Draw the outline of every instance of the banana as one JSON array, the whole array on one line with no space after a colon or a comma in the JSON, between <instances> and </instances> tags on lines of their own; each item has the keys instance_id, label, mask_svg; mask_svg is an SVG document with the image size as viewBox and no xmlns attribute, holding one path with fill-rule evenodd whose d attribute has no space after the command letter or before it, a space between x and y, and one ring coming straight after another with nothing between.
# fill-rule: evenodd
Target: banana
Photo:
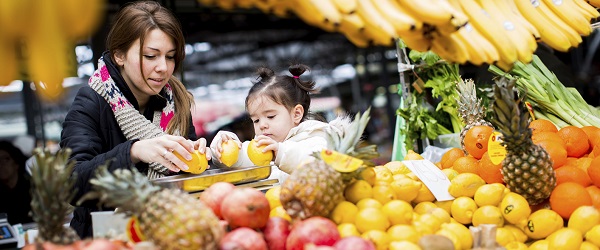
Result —
<instances>
[{"instance_id":1,"label":"banana","mask_svg":"<svg viewBox=\"0 0 600 250\"><path fill-rule=\"evenodd\" d=\"M331 0L332 2L341 13L346 14L350 14L355 13L357 6L357 0ZM286 0L281 0L284 1Z\"/></svg>"},{"instance_id":2,"label":"banana","mask_svg":"<svg viewBox=\"0 0 600 250\"><path fill-rule=\"evenodd\" d=\"M540 40L557 51L566 52L571 48L571 43L568 38L566 34L557 27L553 25L551 21L547 20L545 15L543 15L531 4L530 0L514 0L513 2L515 6L525 19L531 23L539 32Z\"/></svg>"},{"instance_id":3,"label":"banana","mask_svg":"<svg viewBox=\"0 0 600 250\"><path fill-rule=\"evenodd\" d=\"M374 6L372 0L358 0L358 5L356 11L357 14L361 17L365 24L365 28L363 32L366 36L372 39L375 44L386 46L390 46L394 38L398 37L398 36L393 26L389 23L387 19L383 18L380 12Z\"/></svg>"},{"instance_id":4,"label":"banana","mask_svg":"<svg viewBox=\"0 0 600 250\"><path fill-rule=\"evenodd\" d=\"M517 59L517 51L515 47L511 46L512 41L508 37L502 25L484 13L484 9L474 0L450 0L450 5L455 6L460 5L463 11L469 18L470 22L486 39L492 43L497 50L500 56L500 58L507 62L514 63Z\"/></svg>"},{"instance_id":5,"label":"banana","mask_svg":"<svg viewBox=\"0 0 600 250\"><path fill-rule=\"evenodd\" d=\"M540 39L540 33L537 28L524 17L521 14L515 4L514 0L498 0L497 3L498 7L506 9L504 11L504 12L509 14L515 22L524 27L534 36L536 40Z\"/></svg>"},{"instance_id":6,"label":"banana","mask_svg":"<svg viewBox=\"0 0 600 250\"><path fill-rule=\"evenodd\" d=\"M423 22L432 24L436 25L450 21L452 18L452 13L445 8L439 5L439 1L446 1L444 0L397 0L399 4L407 9L409 13L415 17Z\"/></svg>"},{"instance_id":7,"label":"banana","mask_svg":"<svg viewBox=\"0 0 600 250\"><path fill-rule=\"evenodd\" d=\"M454 63L463 64L467 62L470 58L466 46L457 36L456 32L449 35L442 35L434 31L431 50L437 54L443 59L450 62Z\"/></svg>"},{"instance_id":8,"label":"banana","mask_svg":"<svg viewBox=\"0 0 600 250\"><path fill-rule=\"evenodd\" d=\"M220 8L224 10L230 11L234 9L235 9L236 5L234 0L220 0L216 1L215 5Z\"/></svg>"},{"instance_id":9,"label":"banana","mask_svg":"<svg viewBox=\"0 0 600 250\"><path fill-rule=\"evenodd\" d=\"M75 0L61 0L55 3L61 7L61 14L59 16L60 23L68 39L78 40L87 38L94 32L101 23L104 17L105 5L105 0L89 0L85 1Z\"/></svg>"},{"instance_id":10,"label":"banana","mask_svg":"<svg viewBox=\"0 0 600 250\"><path fill-rule=\"evenodd\" d=\"M474 39L469 35L472 34L465 31L467 30L463 27L458 30L455 34L455 37L461 41L464 44L469 56L469 62L474 65L479 66L485 63L489 60L486 53L482 50L480 45L478 44L478 40Z\"/></svg>"},{"instance_id":11,"label":"banana","mask_svg":"<svg viewBox=\"0 0 600 250\"><path fill-rule=\"evenodd\" d=\"M423 25L423 23L412 16L401 6L394 0L374 0L372 2L376 9L382 14L384 18L388 20L390 24L394 27L397 32L405 31L415 29L420 29Z\"/></svg>"},{"instance_id":12,"label":"banana","mask_svg":"<svg viewBox=\"0 0 600 250\"><path fill-rule=\"evenodd\" d=\"M543 2L539 2L539 4L534 8L542 15L543 15L550 24L560 30L569 40L571 47L577 47L582 42L582 38L580 34L574 29L566 23L551 10L547 5L543 4Z\"/></svg>"},{"instance_id":13,"label":"banana","mask_svg":"<svg viewBox=\"0 0 600 250\"><path fill-rule=\"evenodd\" d=\"M559 17L581 35L585 36L589 35L592 31L591 25L589 21L582 15L582 12L578 6L571 0L563 0L559 1L547 0L541 0L540 5L545 5L555 13Z\"/></svg>"},{"instance_id":14,"label":"banana","mask_svg":"<svg viewBox=\"0 0 600 250\"><path fill-rule=\"evenodd\" d=\"M360 16L355 13L350 14L342 14L342 20L338 28L338 31L346 36L347 39L356 46L361 48L365 48L369 46L369 40L362 32L365 26L364 22Z\"/></svg>"},{"instance_id":15,"label":"banana","mask_svg":"<svg viewBox=\"0 0 600 250\"><path fill-rule=\"evenodd\" d=\"M404 42L406 46L412 50L420 51L421 52L425 52L430 50L432 46L432 39L431 34L427 34L424 32L428 32L430 31L418 30L414 30L412 31L408 31L411 32L404 35L402 33L399 38Z\"/></svg>"},{"instance_id":16,"label":"banana","mask_svg":"<svg viewBox=\"0 0 600 250\"><path fill-rule=\"evenodd\" d=\"M35 7L33 0L0 0L0 28L3 37L17 37L26 35L31 29L33 24L33 20L29 14L31 9Z\"/></svg>"},{"instance_id":17,"label":"banana","mask_svg":"<svg viewBox=\"0 0 600 250\"><path fill-rule=\"evenodd\" d=\"M584 0L573 0L574 3L586 14L586 18L587 18L589 22L592 19L600 17L600 12L594 7Z\"/></svg>"},{"instance_id":18,"label":"banana","mask_svg":"<svg viewBox=\"0 0 600 250\"><path fill-rule=\"evenodd\" d=\"M293 6L296 6L292 10L298 17L308 24L314 26L318 27L326 31L331 32L335 32L337 24L333 23L329 18L314 5L313 5L311 1L301 0L293 0Z\"/></svg>"},{"instance_id":19,"label":"banana","mask_svg":"<svg viewBox=\"0 0 600 250\"><path fill-rule=\"evenodd\" d=\"M238 8L249 9L255 7L255 2L258 2L254 0L234 0L234 5Z\"/></svg>"},{"instance_id":20,"label":"banana","mask_svg":"<svg viewBox=\"0 0 600 250\"><path fill-rule=\"evenodd\" d=\"M436 3L443 8L447 9L452 15L452 17L449 22L437 24L436 26L439 31L444 35L446 35L455 32L468 23L469 19L465 14L460 11L462 9L459 7L455 7L448 2L448 0L440 0Z\"/></svg>"},{"instance_id":21,"label":"banana","mask_svg":"<svg viewBox=\"0 0 600 250\"><path fill-rule=\"evenodd\" d=\"M587 0L588 3L592 6L596 8L600 8L600 0Z\"/></svg>"},{"instance_id":22,"label":"banana","mask_svg":"<svg viewBox=\"0 0 600 250\"><path fill-rule=\"evenodd\" d=\"M274 14L276 16L283 18L287 18L290 16L291 8L289 4L291 2L289 1L273 0L269 0L271 7L271 11L270 13Z\"/></svg>"},{"instance_id":23,"label":"banana","mask_svg":"<svg viewBox=\"0 0 600 250\"><path fill-rule=\"evenodd\" d=\"M335 6L331 1L332 0L300 0L300 2L306 2L306 5L313 5L315 9L323 15L327 21L335 25L338 25L341 21L341 14Z\"/></svg>"},{"instance_id":24,"label":"banana","mask_svg":"<svg viewBox=\"0 0 600 250\"><path fill-rule=\"evenodd\" d=\"M18 68L19 60L18 60L15 48L16 48L16 44L14 40L6 37L2 37L4 38L0 38L0 58L2 58L0 61L0 67L2 70L2 74L0 74L0 86L6 86L10 84L13 80L17 79L18 75L17 76Z\"/></svg>"},{"instance_id":25,"label":"banana","mask_svg":"<svg viewBox=\"0 0 600 250\"><path fill-rule=\"evenodd\" d=\"M464 31L459 30L459 32L470 33L464 36L470 39L476 40L478 45L477 49L482 50L485 54L486 64L492 64L497 61L501 59L498 51L495 46L474 27L468 22L464 27Z\"/></svg>"}]
</instances>

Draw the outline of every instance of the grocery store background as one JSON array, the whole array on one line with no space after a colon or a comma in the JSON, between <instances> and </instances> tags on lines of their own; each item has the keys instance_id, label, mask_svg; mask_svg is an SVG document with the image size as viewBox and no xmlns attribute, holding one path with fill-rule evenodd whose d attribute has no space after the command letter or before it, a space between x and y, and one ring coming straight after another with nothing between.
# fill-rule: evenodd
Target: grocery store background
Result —
<instances>
[{"instance_id":1,"label":"grocery store background","mask_svg":"<svg viewBox=\"0 0 600 250\"><path fill-rule=\"evenodd\" d=\"M225 10L215 6L206 6L195 0L159 0L162 4L172 10L182 23L187 44L185 61L181 72L177 73L196 98L196 105L193 116L197 134L210 139L217 130L225 129L237 132L243 140L253 137L250 123L244 112L243 102L247 92L252 83L254 70L259 66L269 66L282 73L287 73L287 66L294 60L311 66L312 70L306 77L314 79L322 92L313 98L312 111L322 113L328 120L343 112L353 114L372 106L372 117L364 137L371 142L379 145L382 161L389 160L394 136L396 119L395 112L401 102L398 93L399 78L397 47L381 47L357 48L341 34L328 32L309 25L292 15L287 18L266 14L257 9L241 9ZM55 147L60 138L61 124L72 100L79 87L83 86L95 68L99 56L105 49L104 44L111 18L126 1L118 0L107 0L103 20L92 36L78 43L75 49L78 65L72 77L66 78L63 84L66 94L61 100L51 102L37 97L31 88L22 88L31 82L15 81L5 87L0 87L0 138L17 141L26 145ZM592 35L585 37L581 45L567 53L558 53L541 45L536 53L566 86L576 87L591 105L598 106L600 98L600 65L596 51L600 40L596 30ZM463 65L461 71L463 78L472 78L480 82L491 81L491 74L487 73L487 68Z\"/></svg>"}]
</instances>

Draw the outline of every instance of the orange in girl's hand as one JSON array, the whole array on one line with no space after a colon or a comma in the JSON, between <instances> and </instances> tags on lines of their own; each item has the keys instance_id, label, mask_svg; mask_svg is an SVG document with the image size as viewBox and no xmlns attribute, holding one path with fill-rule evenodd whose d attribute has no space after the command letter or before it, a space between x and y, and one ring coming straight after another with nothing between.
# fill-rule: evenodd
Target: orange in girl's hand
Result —
<instances>
[{"instance_id":1,"label":"orange in girl's hand","mask_svg":"<svg viewBox=\"0 0 600 250\"><path fill-rule=\"evenodd\" d=\"M467 153L471 155L477 159L480 159L484 153L488 150L488 142L490 137L494 130L491 126L480 125L478 126L474 126L469 129L465 134L464 141L464 146Z\"/></svg>"},{"instance_id":2,"label":"orange in girl's hand","mask_svg":"<svg viewBox=\"0 0 600 250\"><path fill-rule=\"evenodd\" d=\"M562 142L557 142L553 140L549 139L545 139L547 140L542 140L537 142L536 144L541 146L548 153L550 157L553 162L553 168L556 169L563 166L567 161L567 152ZM540 133L544 133L546 132L542 132Z\"/></svg>"},{"instance_id":3,"label":"orange in girl's hand","mask_svg":"<svg viewBox=\"0 0 600 250\"><path fill-rule=\"evenodd\" d=\"M558 132L556 125L552 122L548 120L544 119L538 119L531 121L528 127L532 129L532 133L545 132Z\"/></svg>"},{"instance_id":4,"label":"orange in girl's hand","mask_svg":"<svg viewBox=\"0 0 600 250\"><path fill-rule=\"evenodd\" d=\"M556 179L556 184L558 185L562 183L569 182L575 182L585 187L590 186L592 182L586 171L574 166L565 166L555 169Z\"/></svg>"},{"instance_id":5,"label":"orange in girl's hand","mask_svg":"<svg viewBox=\"0 0 600 250\"><path fill-rule=\"evenodd\" d=\"M593 206L597 208L598 209L600 209L600 188L594 185L592 185L587 187L586 188L586 189L590 195L592 200Z\"/></svg>"},{"instance_id":6,"label":"orange in girl's hand","mask_svg":"<svg viewBox=\"0 0 600 250\"><path fill-rule=\"evenodd\" d=\"M503 178L501 171L502 165L501 163L497 164L493 164L487 152L485 152L482 157L479 161L479 165L476 173L487 183L504 183Z\"/></svg>"},{"instance_id":7,"label":"orange in girl's hand","mask_svg":"<svg viewBox=\"0 0 600 250\"><path fill-rule=\"evenodd\" d=\"M455 147L453 147L447 151L443 154L440 161L442 170L443 169L450 168L456 160L457 159L465 156L465 154L462 149Z\"/></svg>"},{"instance_id":8,"label":"orange in girl's hand","mask_svg":"<svg viewBox=\"0 0 600 250\"><path fill-rule=\"evenodd\" d=\"M583 186L577 183L571 182L567 182L559 184L555 187L550 196L549 200L551 209L556 212L565 219L567 219L570 217L574 210L581 206L589 206L593 204L592 199L587 189Z\"/></svg>"},{"instance_id":9,"label":"orange in girl's hand","mask_svg":"<svg viewBox=\"0 0 600 250\"><path fill-rule=\"evenodd\" d=\"M587 170L588 175L592 181L595 186L600 187L600 156L598 156L594 158L590 164Z\"/></svg>"},{"instance_id":10,"label":"orange in girl's hand","mask_svg":"<svg viewBox=\"0 0 600 250\"><path fill-rule=\"evenodd\" d=\"M584 130L578 127L571 125L563 127L557 133L562 139L565 143L567 151L567 156L580 157L584 155L588 152L589 147L588 137ZM582 143L587 141L588 143Z\"/></svg>"},{"instance_id":11,"label":"orange in girl's hand","mask_svg":"<svg viewBox=\"0 0 600 250\"><path fill-rule=\"evenodd\" d=\"M455 161L452 166L452 168L460 174L461 173L472 173L476 174L479 164L478 160L471 156L464 156L455 160Z\"/></svg>"}]
</instances>

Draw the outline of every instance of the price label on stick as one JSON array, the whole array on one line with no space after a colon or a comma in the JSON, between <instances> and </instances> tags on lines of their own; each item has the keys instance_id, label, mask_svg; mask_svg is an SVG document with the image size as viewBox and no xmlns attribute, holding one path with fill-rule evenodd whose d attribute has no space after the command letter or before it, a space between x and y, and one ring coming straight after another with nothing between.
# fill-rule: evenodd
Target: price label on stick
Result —
<instances>
[{"instance_id":1,"label":"price label on stick","mask_svg":"<svg viewBox=\"0 0 600 250\"><path fill-rule=\"evenodd\" d=\"M407 160L403 161L404 165L412 171L427 187L438 201L443 201L452 200L455 198L449 194L448 189L450 185L450 181L444 173L436 166L428 160Z\"/></svg>"}]
</instances>

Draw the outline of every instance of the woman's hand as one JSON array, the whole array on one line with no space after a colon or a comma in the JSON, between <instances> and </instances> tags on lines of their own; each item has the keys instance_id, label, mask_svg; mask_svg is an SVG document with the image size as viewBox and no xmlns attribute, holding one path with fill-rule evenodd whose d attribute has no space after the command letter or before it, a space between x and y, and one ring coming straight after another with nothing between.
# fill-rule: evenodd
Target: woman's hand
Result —
<instances>
[{"instance_id":1,"label":"woman's hand","mask_svg":"<svg viewBox=\"0 0 600 250\"><path fill-rule=\"evenodd\" d=\"M187 160L191 160L192 158L191 154L195 149L196 146L205 150L206 146L206 140L204 140L204 147L201 141L203 138L195 142L185 139L184 137L171 135L164 135L157 137L138 141L132 144L130 154L131 152L131 158L133 163L143 162L148 163L155 162L159 163L174 172L178 172L181 170L186 170L190 168L182 161L174 155L174 151L178 153Z\"/></svg>"},{"instance_id":2,"label":"woman's hand","mask_svg":"<svg viewBox=\"0 0 600 250\"><path fill-rule=\"evenodd\" d=\"M263 147L263 152L268 152L266 151L272 150L275 156L276 155L279 147L279 143L273 139L267 136L263 135L259 135L254 138L254 139L257 143L258 146L265 145L266 145L264 149Z\"/></svg>"},{"instance_id":3,"label":"woman's hand","mask_svg":"<svg viewBox=\"0 0 600 250\"><path fill-rule=\"evenodd\" d=\"M211 143L210 148L213 154L213 156L217 159L219 159L223 150L222 145L223 142L230 140L234 140L240 149L242 144L241 142L235 133L227 131L219 131L215 136Z\"/></svg>"},{"instance_id":4,"label":"woman's hand","mask_svg":"<svg viewBox=\"0 0 600 250\"><path fill-rule=\"evenodd\" d=\"M201 138L197 140L193 143L193 145L194 149L199 151L202 154L204 154L208 162L209 161L212 159L211 150L207 150L207 142L205 138ZM207 168L207 169L210 168L210 163Z\"/></svg>"}]
</instances>

